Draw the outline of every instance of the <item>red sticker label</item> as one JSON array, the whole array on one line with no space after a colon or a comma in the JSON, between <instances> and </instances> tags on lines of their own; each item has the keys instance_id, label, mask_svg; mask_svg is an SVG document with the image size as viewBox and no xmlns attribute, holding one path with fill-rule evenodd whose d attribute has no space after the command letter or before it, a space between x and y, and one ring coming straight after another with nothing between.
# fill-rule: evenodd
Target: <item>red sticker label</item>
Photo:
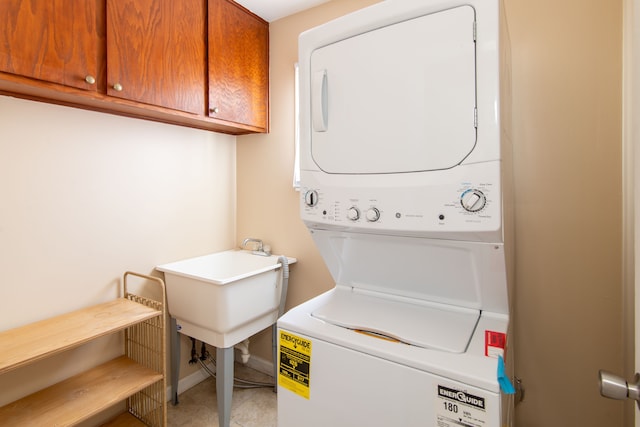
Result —
<instances>
[{"instance_id":1,"label":"red sticker label","mask_svg":"<svg viewBox=\"0 0 640 427\"><path fill-rule=\"evenodd\" d=\"M506 335L505 333L486 330L485 333L485 356L496 357L500 356L504 357L504 353L506 348Z\"/></svg>"}]
</instances>

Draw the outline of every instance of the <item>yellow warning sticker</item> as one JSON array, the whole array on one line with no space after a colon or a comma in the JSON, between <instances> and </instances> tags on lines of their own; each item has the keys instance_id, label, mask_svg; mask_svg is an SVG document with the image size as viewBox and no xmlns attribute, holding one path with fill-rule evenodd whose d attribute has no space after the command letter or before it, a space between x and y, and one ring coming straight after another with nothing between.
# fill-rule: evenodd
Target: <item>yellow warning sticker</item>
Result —
<instances>
[{"instance_id":1,"label":"yellow warning sticker","mask_svg":"<svg viewBox=\"0 0 640 427\"><path fill-rule=\"evenodd\" d=\"M309 400L310 390L310 375L311 349L311 341L287 332L279 330L279 342L280 346L279 357L279 370L278 381L279 385Z\"/></svg>"}]
</instances>

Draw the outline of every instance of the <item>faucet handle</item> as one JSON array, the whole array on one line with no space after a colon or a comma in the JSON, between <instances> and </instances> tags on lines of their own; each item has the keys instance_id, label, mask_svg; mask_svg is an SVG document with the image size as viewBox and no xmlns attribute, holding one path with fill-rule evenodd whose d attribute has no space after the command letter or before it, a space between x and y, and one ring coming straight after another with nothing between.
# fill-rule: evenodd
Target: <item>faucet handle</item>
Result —
<instances>
[{"instance_id":1,"label":"faucet handle","mask_svg":"<svg viewBox=\"0 0 640 427\"><path fill-rule=\"evenodd\" d=\"M256 245L253 249L252 253L256 255L267 256L271 256L271 249L269 245L263 245L263 241L259 239L251 238L245 238L241 246L241 249L246 249L246 245L249 243L255 243Z\"/></svg>"},{"instance_id":2,"label":"faucet handle","mask_svg":"<svg viewBox=\"0 0 640 427\"><path fill-rule=\"evenodd\" d=\"M254 238L245 238L241 246L242 249L245 249L247 244L250 243L256 243L257 245L257 249L255 250L262 251L263 251L263 244L262 240Z\"/></svg>"}]
</instances>

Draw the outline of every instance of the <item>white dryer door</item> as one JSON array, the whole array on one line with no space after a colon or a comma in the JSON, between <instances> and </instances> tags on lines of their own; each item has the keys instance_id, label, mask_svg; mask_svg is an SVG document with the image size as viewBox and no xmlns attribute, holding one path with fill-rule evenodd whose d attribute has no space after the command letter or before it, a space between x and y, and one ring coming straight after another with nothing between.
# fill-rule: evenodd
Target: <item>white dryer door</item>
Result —
<instances>
[{"instance_id":1,"label":"white dryer door","mask_svg":"<svg viewBox=\"0 0 640 427\"><path fill-rule=\"evenodd\" d=\"M474 148L476 141L475 113L476 105L475 49L474 32L475 10L470 6L462 6L396 23L316 49L311 56L310 78L312 127L311 144L312 156L319 168L329 173L366 174L411 172L447 169L455 166L464 160Z\"/></svg>"}]
</instances>

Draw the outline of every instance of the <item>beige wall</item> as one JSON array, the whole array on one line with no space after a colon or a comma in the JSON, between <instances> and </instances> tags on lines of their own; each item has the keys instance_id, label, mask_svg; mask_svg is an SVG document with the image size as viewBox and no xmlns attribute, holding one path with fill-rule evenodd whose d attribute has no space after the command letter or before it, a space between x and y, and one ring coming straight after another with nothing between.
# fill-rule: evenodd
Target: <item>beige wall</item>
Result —
<instances>
[{"instance_id":1,"label":"beige wall","mask_svg":"<svg viewBox=\"0 0 640 427\"><path fill-rule=\"evenodd\" d=\"M515 328L516 371L525 381L528 396L517 412L518 426L551 426L574 425L587 426L622 425L622 403L599 398L597 383L598 368L623 373L621 253L621 72L622 1L617 0L528 1L509 0L507 6L513 43L514 164L515 169L517 240Z\"/></svg>"},{"instance_id":2,"label":"beige wall","mask_svg":"<svg viewBox=\"0 0 640 427\"><path fill-rule=\"evenodd\" d=\"M158 264L229 248L235 244L235 137L156 123L0 96L0 331L118 297L122 274L127 270L150 274ZM0 378L0 405L122 352L117 339L97 342L24 369L9 372Z\"/></svg>"},{"instance_id":3,"label":"beige wall","mask_svg":"<svg viewBox=\"0 0 640 427\"><path fill-rule=\"evenodd\" d=\"M516 371L526 387L526 400L516 408L517 427L623 426L622 403L599 398L596 372L601 368L622 372L621 201L621 0L505 0L512 44L513 76L513 123L516 231L515 335L510 347L515 351ZM275 251L300 258L292 269L288 308L334 285L298 215L298 194L290 188L293 150L293 65L297 60L297 35L304 30L350 11L376 2L372 0L335 0L311 10L271 23L272 134L238 138L238 240L248 235L260 237L271 243ZM270 335L262 334L253 340L253 353L270 360Z\"/></svg>"}]
</instances>

